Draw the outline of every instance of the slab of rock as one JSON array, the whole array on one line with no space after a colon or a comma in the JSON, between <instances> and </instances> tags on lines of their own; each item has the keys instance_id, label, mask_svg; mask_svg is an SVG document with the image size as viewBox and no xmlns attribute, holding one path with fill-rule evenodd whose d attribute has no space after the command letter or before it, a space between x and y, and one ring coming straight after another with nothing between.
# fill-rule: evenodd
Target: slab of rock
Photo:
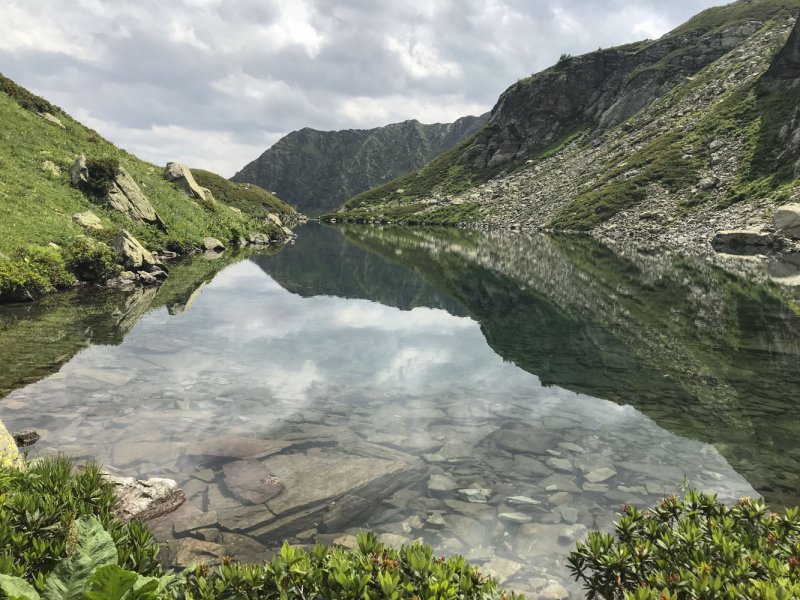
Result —
<instances>
[{"instance_id":1,"label":"slab of rock","mask_svg":"<svg viewBox=\"0 0 800 600\"><path fill-rule=\"evenodd\" d=\"M193 456L213 456L227 458L252 459L262 458L279 452L293 443L280 440L263 440L256 438L250 438L233 435L226 435L204 440L188 447L186 453Z\"/></svg>"},{"instance_id":2,"label":"slab of rock","mask_svg":"<svg viewBox=\"0 0 800 600\"><path fill-rule=\"evenodd\" d=\"M301 454L273 456L264 461L265 465L278 476L285 486L284 492L266 503L277 516L331 500L349 493L369 499L387 489L392 479L396 479L406 466L403 462L343 455L335 459Z\"/></svg>"},{"instance_id":3,"label":"slab of rock","mask_svg":"<svg viewBox=\"0 0 800 600\"><path fill-rule=\"evenodd\" d=\"M134 179L126 172L124 168L120 167L104 199L107 206L125 215L134 223L138 225L145 224L150 224L155 226L166 233L167 228L148 200L141 191Z\"/></svg>"},{"instance_id":4,"label":"slab of rock","mask_svg":"<svg viewBox=\"0 0 800 600\"><path fill-rule=\"evenodd\" d=\"M581 524L575 524L562 530L559 534L559 541L563 543L569 543L577 541L585 537L588 532L588 528Z\"/></svg>"},{"instance_id":5,"label":"slab of rock","mask_svg":"<svg viewBox=\"0 0 800 600\"><path fill-rule=\"evenodd\" d=\"M568 459L562 458L554 458L550 458L546 461L546 465L552 469L563 472L572 472L574 468Z\"/></svg>"},{"instance_id":6,"label":"slab of rock","mask_svg":"<svg viewBox=\"0 0 800 600\"><path fill-rule=\"evenodd\" d=\"M454 534L470 546L480 546L484 540L486 531L484 526L478 521L469 517L461 515L448 515L446 520L447 528Z\"/></svg>"},{"instance_id":7,"label":"slab of rock","mask_svg":"<svg viewBox=\"0 0 800 600\"><path fill-rule=\"evenodd\" d=\"M615 470L610 468L602 468L590 472L585 475L586 480L591 483L600 483L609 479L617 474Z\"/></svg>"},{"instance_id":8,"label":"slab of rock","mask_svg":"<svg viewBox=\"0 0 800 600\"><path fill-rule=\"evenodd\" d=\"M443 529L446 525L444 518L440 513L434 513L427 518L425 522L426 526L431 528L438 529Z\"/></svg>"},{"instance_id":9,"label":"slab of rock","mask_svg":"<svg viewBox=\"0 0 800 600\"><path fill-rule=\"evenodd\" d=\"M212 251L217 252L225 250L225 246L222 242L215 238L211 237L205 237L202 242L202 248L207 251Z\"/></svg>"},{"instance_id":10,"label":"slab of rock","mask_svg":"<svg viewBox=\"0 0 800 600\"><path fill-rule=\"evenodd\" d=\"M250 236L249 243L256 245L268 245L272 242L268 235L261 233L255 233Z\"/></svg>"},{"instance_id":11,"label":"slab of rock","mask_svg":"<svg viewBox=\"0 0 800 600\"><path fill-rule=\"evenodd\" d=\"M218 521L220 525L226 529L234 531L247 531L256 528L265 526L276 521L275 515L264 505L254 505L234 508L218 512Z\"/></svg>"},{"instance_id":12,"label":"slab of rock","mask_svg":"<svg viewBox=\"0 0 800 600\"><path fill-rule=\"evenodd\" d=\"M129 477L119 477L105 472L102 477L114 486L114 492L118 502L115 513L116 517L124 522L134 520L145 521L166 515L174 511L184 503L185 499L184 493L174 480L155 478L144 481Z\"/></svg>"},{"instance_id":13,"label":"slab of rock","mask_svg":"<svg viewBox=\"0 0 800 600\"><path fill-rule=\"evenodd\" d=\"M520 563L499 557L495 557L483 566L481 570L482 575L493 577L497 580L499 585L503 585L507 580L518 572L523 567Z\"/></svg>"},{"instance_id":14,"label":"slab of rock","mask_svg":"<svg viewBox=\"0 0 800 600\"><path fill-rule=\"evenodd\" d=\"M776 234L764 231L761 229L757 228L756 229L726 230L717 232L711 242L714 248L751 246L770 247L779 244L780 236Z\"/></svg>"},{"instance_id":15,"label":"slab of rock","mask_svg":"<svg viewBox=\"0 0 800 600\"><path fill-rule=\"evenodd\" d=\"M281 219L275 214L271 213L269 213L267 217L268 220L272 222L276 225L280 227L284 227L283 226Z\"/></svg>"},{"instance_id":16,"label":"slab of rock","mask_svg":"<svg viewBox=\"0 0 800 600\"><path fill-rule=\"evenodd\" d=\"M513 505L528 506L539 505L542 503L536 500L529 497L519 496L514 496L507 499L507 503Z\"/></svg>"},{"instance_id":17,"label":"slab of rock","mask_svg":"<svg viewBox=\"0 0 800 600\"><path fill-rule=\"evenodd\" d=\"M793 239L800 239L800 204L794 203L781 206L774 213L772 219L772 224L776 230Z\"/></svg>"},{"instance_id":18,"label":"slab of rock","mask_svg":"<svg viewBox=\"0 0 800 600\"><path fill-rule=\"evenodd\" d=\"M166 165L164 175L165 179L177 185L188 197L198 199L206 199L203 190L196 182L189 168L184 164L175 162L171 162Z\"/></svg>"},{"instance_id":19,"label":"slab of rock","mask_svg":"<svg viewBox=\"0 0 800 600\"><path fill-rule=\"evenodd\" d=\"M156 265L156 261L152 254L148 251L126 230L121 230L112 241L110 245L113 250L121 257L123 266L128 270L133 271L149 271L152 267Z\"/></svg>"},{"instance_id":20,"label":"slab of rock","mask_svg":"<svg viewBox=\"0 0 800 600\"><path fill-rule=\"evenodd\" d=\"M325 531L340 531L351 523L357 518L363 521L375 511L378 507L376 504L360 496L348 494L340 500L336 502L333 508L326 513L322 521Z\"/></svg>"},{"instance_id":21,"label":"slab of rock","mask_svg":"<svg viewBox=\"0 0 800 600\"><path fill-rule=\"evenodd\" d=\"M450 491L458 489L459 485L450 476L439 474L434 474L430 476L427 487L431 491Z\"/></svg>"},{"instance_id":22,"label":"slab of rock","mask_svg":"<svg viewBox=\"0 0 800 600\"><path fill-rule=\"evenodd\" d=\"M561 552L558 541L560 534L564 527L559 525L551 525L535 523L521 525L514 544L514 551L520 558L528 560L529 558L551 556L556 552Z\"/></svg>"},{"instance_id":23,"label":"slab of rock","mask_svg":"<svg viewBox=\"0 0 800 600\"><path fill-rule=\"evenodd\" d=\"M523 513L517 512L511 513L501 513L498 515L501 520L503 520L522 524L529 523L533 520L530 516Z\"/></svg>"},{"instance_id":24,"label":"slab of rock","mask_svg":"<svg viewBox=\"0 0 800 600\"><path fill-rule=\"evenodd\" d=\"M389 533L383 533L378 537L378 541L386 547L394 549L398 549L411 543L411 539L402 535Z\"/></svg>"},{"instance_id":25,"label":"slab of rock","mask_svg":"<svg viewBox=\"0 0 800 600\"><path fill-rule=\"evenodd\" d=\"M278 495L284 490L284 486L273 472L262 463L257 460L244 460L226 464L223 468L224 481L227 488L237 499L254 504L264 503Z\"/></svg>"},{"instance_id":26,"label":"slab of rock","mask_svg":"<svg viewBox=\"0 0 800 600\"><path fill-rule=\"evenodd\" d=\"M70 169L71 184L75 187L80 187L89 182L89 176L88 169L86 165L86 155L80 154L76 159Z\"/></svg>"},{"instance_id":27,"label":"slab of rock","mask_svg":"<svg viewBox=\"0 0 800 600\"><path fill-rule=\"evenodd\" d=\"M222 545L190 538L184 538L170 542L170 554L175 556L171 561L172 566L184 568L194 565L205 564L207 567L221 565L223 558L227 555L225 549Z\"/></svg>"},{"instance_id":28,"label":"slab of rock","mask_svg":"<svg viewBox=\"0 0 800 600\"><path fill-rule=\"evenodd\" d=\"M88 229L97 230L101 230L104 228L100 219L92 211L86 211L88 212L74 214L72 218L73 222L82 227Z\"/></svg>"}]
</instances>

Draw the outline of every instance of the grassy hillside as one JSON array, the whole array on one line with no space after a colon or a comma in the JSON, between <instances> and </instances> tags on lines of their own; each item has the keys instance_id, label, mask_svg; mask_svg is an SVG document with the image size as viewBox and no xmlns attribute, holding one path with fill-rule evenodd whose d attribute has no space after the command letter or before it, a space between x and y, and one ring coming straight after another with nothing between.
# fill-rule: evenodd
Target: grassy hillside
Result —
<instances>
[{"instance_id":1,"label":"grassy hillside","mask_svg":"<svg viewBox=\"0 0 800 600\"><path fill-rule=\"evenodd\" d=\"M191 169L192 174L199 185L209 189L213 194L215 199L240 210L244 214L254 218L265 218L269 214L286 215L296 212L293 208L269 192L253 184L233 183L222 177L209 171L198 169Z\"/></svg>"},{"instance_id":2,"label":"grassy hillside","mask_svg":"<svg viewBox=\"0 0 800 600\"><path fill-rule=\"evenodd\" d=\"M260 231L282 237L272 226L238 214L223 204L201 206L184 195L172 184L163 179L163 167L143 161L114 145L46 101L31 94L0 75L0 252L10 256L19 246L55 244L64 245L86 231L72 222L72 215L91 210L102 220L107 238L121 228L127 229L150 250L166 249L171 245L198 244L203 237L212 236L225 241L232 241L251 232ZM169 233L165 234L150 226L136 226L123 216L98 204L70 185L69 168L81 152L89 159L116 158L137 182L167 227ZM37 111L48 111L61 121L63 128L46 120Z\"/></svg>"}]
</instances>

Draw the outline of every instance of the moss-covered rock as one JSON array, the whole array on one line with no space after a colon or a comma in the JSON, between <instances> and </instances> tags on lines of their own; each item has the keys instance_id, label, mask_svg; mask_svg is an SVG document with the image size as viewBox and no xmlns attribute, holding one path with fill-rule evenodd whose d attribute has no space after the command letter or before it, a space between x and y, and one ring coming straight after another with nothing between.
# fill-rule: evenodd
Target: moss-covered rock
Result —
<instances>
[{"instance_id":1,"label":"moss-covered rock","mask_svg":"<svg viewBox=\"0 0 800 600\"><path fill-rule=\"evenodd\" d=\"M24 464L19 452L15 441L2 422L0 420L0 468L12 468L19 469L23 468Z\"/></svg>"}]
</instances>

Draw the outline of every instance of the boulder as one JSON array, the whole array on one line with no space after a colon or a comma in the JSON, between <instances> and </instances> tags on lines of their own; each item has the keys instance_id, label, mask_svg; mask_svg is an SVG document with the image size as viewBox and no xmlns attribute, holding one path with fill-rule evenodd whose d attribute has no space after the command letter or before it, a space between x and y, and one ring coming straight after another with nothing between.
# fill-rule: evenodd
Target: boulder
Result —
<instances>
[{"instance_id":1,"label":"boulder","mask_svg":"<svg viewBox=\"0 0 800 600\"><path fill-rule=\"evenodd\" d=\"M24 430L12 432L11 435L16 443L17 447L26 447L35 444L40 438L39 434L32 429L24 429Z\"/></svg>"},{"instance_id":2,"label":"boulder","mask_svg":"<svg viewBox=\"0 0 800 600\"><path fill-rule=\"evenodd\" d=\"M189 168L184 164L173 162L169 162L166 166L164 175L165 179L177 185L188 197L198 199L205 199L205 195L202 189L196 182Z\"/></svg>"},{"instance_id":3,"label":"boulder","mask_svg":"<svg viewBox=\"0 0 800 600\"><path fill-rule=\"evenodd\" d=\"M779 244L780 236L772 233L766 232L759 228L754 229L728 230L717 232L711 242L712 246L716 248L721 247L732 247L751 246L770 247Z\"/></svg>"},{"instance_id":4,"label":"boulder","mask_svg":"<svg viewBox=\"0 0 800 600\"><path fill-rule=\"evenodd\" d=\"M772 218L772 224L776 230L793 239L800 239L800 204L793 203L780 206L775 212Z\"/></svg>"},{"instance_id":5,"label":"boulder","mask_svg":"<svg viewBox=\"0 0 800 600\"><path fill-rule=\"evenodd\" d=\"M702 190L707 191L716 188L719 184L719 179L714 177L705 177L698 182L698 187Z\"/></svg>"},{"instance_id":6,"label":"boulder","mask_svg":"<svg viewBox=\"0 0 800 600\"><path fill-rule=\"evenodd\" d=\"M78 187L89 182L89 176L85 155L80 154L76 159L70 169L71 182L73 186Z\"/></svg>"},{"instance_id":7,"label":"boulder","mask_svg":"<svg viewBox=\"0 0 800 600\"><path fill-rule=\"evenodd\" d=\"M21 469L24 467L24 462L17 448L17 444L15 440L0 420L0 467L11 467Z\"/></svg>"},{"instance_id":8,"label":"boulder","mask_svg":"<svg viewBox=\"0 0 800 600\"><path fill-rule=\"evenodd\" d=\"M212 203L212 204L216 204L216 201L211 191L207 188L202 187L199 189L203 192L204 199Z\"/></svg>"},{"instance_id":9,"label":"boulder","mask_svg":"<svg viewBox=\"0 0 800 600\"><path fill-rule=\"evenodd\" d=\"M127 270L132 271L139 271L148 270L156 264L156 261L150 252L145 249L127 230L122 230L114 239L111 243L111 247L122 259L122 263Z\"/></svg>"},{"instance_id":10,"label":"boulder","mask_svg":"<svg viewBox=\"0 0 800 600\"><path fill-rule=\"evenodd\" d=\"M288 238L292 238L297 237L296 233L295 235L292 230L286 227L282 227L283 232L285 233Z\"/></svg>"},{"instance_id":11,"label":"boulder","mask_svg":"<svg viewBox=\"0 0 800 600\"><path fill-rule=\"evenodd\" d=\"M276 214L270 213L269 213L267 217L267 219L276 225L280 227L284 226L283 225L281 220Z\"/></svg>"},{"instance_id":12,"label":"boulder","mask_svg":"<svg viewBox=\"0 0 800 600\"><path fill-rule=\"evenodd\" d=\"M86 229L101 230L104 228L100 219L92 211L87 211L87 212L75 214L72 219L74 223Z\"/></svg>"},{"instance_id":13,"label":"boulder","mask_svg":"<svg viewBox=\"0 0 800 600\"><path fill-rule=\"evenodd\" d=\"M267 245L271 243L271 240L268 235L261 233L255 233L250 236L249 243L257 245Z\"/></svg>"},{"instance_id":14,"label":"boulder","mask_svg":"<svg viewBox=\"0 0 800 600\"><path fill-rule=\"evenodd\" d=\"M174 480L155 478L144 481L135 479L131 477L120 477L104 472L103 478L114 486L114 491L117 501L115 516L122 521L127 523L133 520L145 521L166 515L174 511L184 503L185 497L184 493Z\"/></svg>"},{"instance_id":15,"label":"boulder","mask_svg":"<svg viewBox=\"0 0 800 600\"><path fill-rule=\"evenodd\" d=\"M229 207L229 209L239 215L242 215L242 211L239 209L235 207Z\"/></svg>"},{"instance_id":16,"label":"boulder","mask_svg":"<svg viewBox=\"0 0 800 600\"><path fill-rule=\"evenodd\" d=\"M61 121L56 117L49 113L45 112L40 114L44 119L53 124L65 130L65 127Z\"/></svg>"},{"instance_id":17,"label":"boulder","mask_svg":"<svg viewBox=\"0 0 800 600\"><path fill-rule=\"evenodd\" d=\"M220 241L215 238L211 237L207 237L203 239L202 244L203 249L207 251L220 251L225 250L225 245Z\"/></svg>"},{"instance_id":18,"label":"boulder","mask_svg":"<svg viewBox=\"0 0 800 600\"><path fill-rule=\"evenodd\" d=\"M105 198L107 205L111 208L126 215L132 221L136 224L149 224L154 225L166 233L167 229L148 200L141 191L134 179L121 167Z\"/></svg>"}]
</instances>

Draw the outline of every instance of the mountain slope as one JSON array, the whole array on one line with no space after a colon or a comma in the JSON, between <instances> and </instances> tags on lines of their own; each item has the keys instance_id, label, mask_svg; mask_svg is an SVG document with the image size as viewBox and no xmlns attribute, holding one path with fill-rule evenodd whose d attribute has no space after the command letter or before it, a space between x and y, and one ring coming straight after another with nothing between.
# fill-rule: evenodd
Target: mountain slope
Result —
<instances>
[{"instance_id":1,"label":"mountain slope","mask_svg":"<svg viewBox=\"0 0 800 600\"><path fill-rule=\"evenodd\" d=\"M106 241L122 228L127 229L151 251L198 246L204 237L212 236L226 242L235 241L250 232L268 232L278 240L285 237L278 227L238 214L221 203L195 202L164 178L164 167L145 162L115 146L56 107L0 75L0 220L0 253L11 255L17 248L52 243L65 246L72 239L88 232L73 221L73 215L90 211L99 217L105 229L91 234ZM117 161L139 187L166 226L167 234L150 225L137 225L105 203L82 192L71 185L70 168L79 154L85 154L88 159Z\"/></svg>"},{"instance_id":2,"label":"mountain slope","mask_svg":"<svg viewBox=\"0 0 800 600\"><path fill-rule=\"evenodd\" d=\"M355 195L404 174L419 168L479 130L486 122L489 114L478 117L464 117L451 124L425 125L413 120L369 130L349 130L334 132L323 132L307 128L287 135L236 174L231 180L238 183L252 183L274 192L303 213L314 216L330 211Z\"/></svg>"},{"instance_id":3,"label":"mountain slope","mask_svg":"<svg viewBox=\"0 0 800 600\"><path fill-rule=\"evenodd\" d=\"M767 218L773 207L797 194L798 120L796 114L800 99L791 85L797 33L786 43L800 9L799 0L755 0L709 9L660 39L563 59L557 65L511 87L500 98L485 129L417 171L353 198L344 205L345 212L325 217L338 220L418 223L441 222L441 216L458 211L466 222L482 222L484 226L591 230L649 240L672 241L688 234L703 240L714 232L709 220L732 227ZM778 78L781 85L766 84Z\"/></svg>"}]
</instances>

